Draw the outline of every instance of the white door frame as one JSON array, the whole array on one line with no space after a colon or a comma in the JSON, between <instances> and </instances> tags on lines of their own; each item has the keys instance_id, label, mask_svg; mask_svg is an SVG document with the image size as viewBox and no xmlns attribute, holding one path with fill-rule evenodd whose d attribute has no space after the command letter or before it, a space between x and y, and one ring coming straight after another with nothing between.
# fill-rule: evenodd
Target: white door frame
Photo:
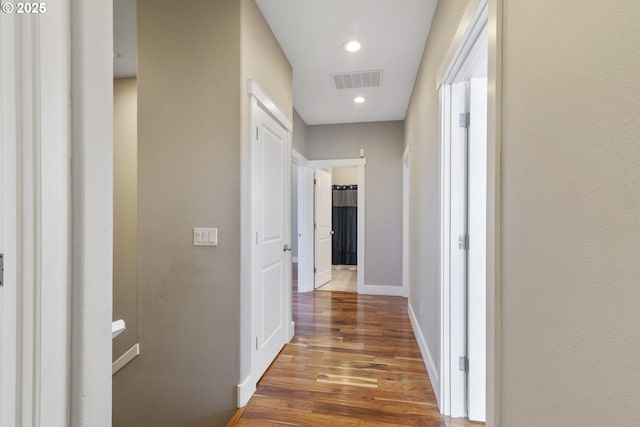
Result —
<instances>
[{"instance_id":1,"label":"white door frame","mask_svg":"<svg viewBox=\"0 0 640 427\"><path fill-rule=\"evenodd\" d=\"M70 420L70 258L71 179L69 165L71 154L69 95L71 91L68 30L69 2L61 1L40 19L17 19L7 14L1 14L0 78L1 120L2 180L6 185L2 209L5 262L5 280L0 292L2 319L2 353L0 357L0 425L36 425L67 426Z\"/></svg>"},{"instance_id":2,"label":"white door frame","mask_svg":"<svg viewBox=\"0 0 640 427\"><path fill-rule=\"evenodd\" d=\"M499 99L501 50L498 42L501 30L498 18L501 14L502 0L469 0L453 40L437 75L437 87L440 92L441 104L441 203L442 209L441 256L441 358L440 409L445 414L455 416L465 416L458 410L466 405L464 393L452 383L452 372L457 369L457 354L452 353L452 346L461 339L459 330L452 329L451 317L459 314L465 302L450 293L451 267L450 263L451 239L450 226L451 182L450 178L451 156L450 145L451 135L448 131L455 120L450 113L452 105L451 85L456 82L468 80L479 61L485 59L477 53L484 49L489 58L488 134L487 235L487 426L499 426L499 333L500 329L499 308L499 211L499 123L501 103ZM478 43L486 43L478 50Z\"/></svg>"},{"instance_id":3,"label":"white door frame","mask_svg":"<svg viewBox=\"0 0 640 427\"><path fill-rule=\"evenodd\" d=\"M357 290L358 294L365 294L371 292L371 288L378 288L381 286L367 286L364 281L365 261L365 211L366 207L365 202L365 176L366 158L359 158L355 159L312 160L308 160L308 168L328 168L353 167L358 168L358 200L357 219L358 223L357 230ZM310 214L313 214L313 209Z\"/></svg>"},{"instance_id":4,"label":"white door frame","mask_svg":"<svg viewBox=\"0 0 640 427\"><path fill-rule=\"evenodd\" d=\"M284 127L287 131L287 143L290 151L292 139L292 124L255 80L250 79L247 83L248 96L250 97L250 126L248 134L249 139L242 154L242 184L241 252L242 256L241 269L241 307L240 312L241 326L240 330L241 350L241 370L248 354L249 373L238 386L237 393L238 408L245 406L255 391L259 378L254 361L256 349L254 342L256 322L254 322L253 303L253 275L255 255L254 232L256 225L254 211L252 180L252 162L255 121L255 113L259 109L263 110ZM291 256L289 255L288 267L284 273L289 282L285 290L285 296L287 303L283 304L285 311L285 321L289 326L288 339L292 338L295 332L295 325L292 319L291 287ZM285 204L285 214L288 220L288 227L285 227L285 238L291 248L291 208L290 204L291 194L291 155L285 173L285 181L289 181L288 198L289 202Z\"/></svg>"},{"instance_id":5,"label":"white door frame","mask_svg":"<svg viewBox=\"0 0 640 427\"><path fill-rule=\"evenodd\" d=\"M292 236L298 239L298 292L309 292L314 290L314 284L313 259L314 253L313 220L313 208L314 204L313 191L313 169L308 166L309 161L295 149L293 151L293 167L298 167L298 192L297 196L298 206L297 210L298 218L298 236Z\"/></svg>"},{"instance_id":6,"label":"white door frame","mask_svg":"<svg viewBox=\"0 0 640 427\"><path fill-rule=\"evenodd\" d=\"M410 179L411 153L410 146L407 145L404 152L402 160L403 164L403 179L402 183L403 187L403 206L402 257L402 282L403 294L405 297L409 297L410 270L410 246L409 248L410 240Z\"/></svg>"}]
</instances>

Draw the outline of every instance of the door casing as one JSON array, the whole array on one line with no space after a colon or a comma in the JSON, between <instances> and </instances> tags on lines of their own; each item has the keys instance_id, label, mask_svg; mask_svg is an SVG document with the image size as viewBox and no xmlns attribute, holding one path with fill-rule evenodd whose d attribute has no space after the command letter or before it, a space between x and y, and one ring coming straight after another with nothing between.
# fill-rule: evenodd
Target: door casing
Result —
<instances>
[{"instance_id":1,"label":"door casing","mask_svg":"<svg viewBox=\"0 0 640 427\"><path fill-rule=\"evenodd\" d=\"M466 257L459 259L457 240L459 234L466 233L466 217L462 230L460 226L462 220L458 215L461 208L466 211L466 193L462 199L455 179L458 173L466 173L466 163L455 162L456 153L452 151L451 144L456 138L460 138L457 113L468 111L468 99L464 93L466 84L471 78L478 65L487 60L489 48L489 2L485 0L472 0L468 4L447 54L438 73L438 86L441 102L441 220L441 322L439 404L441 413L455 417L467 417L467 394L466 375L459 371L458 358L467 354L466 317L467 309L466 274L460 274L460 268L466 269ZM496 271L490 266L498 261L493 238L488 234L495 231L496 219L490 206L496 196L496 191L489 180L487 184L487 275ZM493 389L486 396L488 406L492 406L497 395L495 383L488 378L495 379L497 356L487 354L487 378ZM487 322L487 340L495 340L497 324ZM487 174L495 177L496 164L489 153ZM495 97L488 96L488 109L495 111ZM487 313L495 307L494 302L487 300ZM495 290L495 284L487 276L487 286ZM495 148L496 142L488 138L489 149ZM495 348L487 344L487 352L491 353ZM488 122L496 117L489 115ZM495 413L488 411L494 418Z\"/></svg>"}]
</instances>

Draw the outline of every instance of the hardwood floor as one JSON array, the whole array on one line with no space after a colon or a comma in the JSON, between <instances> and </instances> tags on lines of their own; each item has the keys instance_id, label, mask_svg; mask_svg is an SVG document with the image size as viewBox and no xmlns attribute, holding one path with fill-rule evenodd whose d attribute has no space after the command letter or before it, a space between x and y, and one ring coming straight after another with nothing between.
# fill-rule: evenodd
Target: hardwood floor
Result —
<instances>
[{"instance_id":1,"label":"hardwood floor","mask_svg":"<svg viewBox=\"0 0 640 427\"><path fill-rule=\"evenodd\" d=\"M240 426L270 426L277 425L310 426L482 426L482 424L443 417L439 414L434 394L408 319L406 299L398 297L360 296L354 293L317 291L305 294L293 293L293 313L296 324L296 336L285 347L260 381L256 392L235 425Z\"/></svg>"}]
</instances>

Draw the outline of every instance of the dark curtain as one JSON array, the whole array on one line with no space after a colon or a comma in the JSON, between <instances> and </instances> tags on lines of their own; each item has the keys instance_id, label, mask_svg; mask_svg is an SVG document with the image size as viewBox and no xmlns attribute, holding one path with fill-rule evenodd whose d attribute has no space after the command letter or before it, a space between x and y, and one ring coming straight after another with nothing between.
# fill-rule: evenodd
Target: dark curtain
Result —
<instances>
[{"instance_id":1,"label":"dark curtain","mask_svg":"<svg viewBox=\"0 0 640 427\"><path fill-rule=\"evenodd\" d=\"M357 265L357 185L332 185L332 194L333 206L332 210L333 232L334 230L332 245L333 252L332 259L332 265Z\"/></svg>"}]
</instances>

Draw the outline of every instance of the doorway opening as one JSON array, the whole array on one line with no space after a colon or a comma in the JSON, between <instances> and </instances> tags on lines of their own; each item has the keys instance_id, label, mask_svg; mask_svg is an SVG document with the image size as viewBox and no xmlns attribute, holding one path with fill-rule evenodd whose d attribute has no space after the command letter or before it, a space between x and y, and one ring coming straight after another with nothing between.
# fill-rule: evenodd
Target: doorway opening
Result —
<instances>
[{"instance_id":1,"label":"doorway opening","mask_svg":"<svg viewBox=\"0 0 640 427\"><path fill-rule=\"evenodd\" d=\"M330 243L327 249L331 253L320 254L316 251L316 267L321 264L321 259L328 257L330 261L331 277L320 279L320 273L316 277L316 289L326 291L357 292L357 255L358 249L357 242L358 238L357 231L358 223L357 219L358 209L358 169L354 167L346 168L333 168L329 170L330 174L329 192L330 198L329 203L320 203L321 197L316 196L317 203L315 207L316 225L320 224L321 211L329 211L329 218L331 222ZM321 181L316 174L316 195L328 189L320 189ZM327 171L316 170L322 174ZM316 232L321 228L317 227Z\"/></svg>"},{"instance_id":2,"label":"doorway opening","mask_svg":"<svg viewBox=\"0 0 640 427\"><path fill-rule=\"evenodd\" d=\"M364 193L366 159L308 160L294 149L293 158L293 180L292 185L294 189L292 213L297 220L293 221L293 236L297 236L293 252L293 270L294 292L309 292L315 289L324 290L335 290L361 293L365 292L364 277L364 225L365 212Z\"/></svg>"},{"instance_id":3,"label":"doorway opening","mask_svg":"<svg viewBox=\"0 0 640 427\"><path fill-rule=\"evenodd\" d=\"M471 420L484 422L486 418L486 389L487 331L486 327L487 259L487 117L488 106L487 87L488 63L488 8L486 2L480 2L463 34L453 56L446 62L440 88L442 128L441 163L441 195L442 217L441 246L442 259L441 274L441 408L443 413L455 417L467 417Z\"/></svg>"}]
</instances>

